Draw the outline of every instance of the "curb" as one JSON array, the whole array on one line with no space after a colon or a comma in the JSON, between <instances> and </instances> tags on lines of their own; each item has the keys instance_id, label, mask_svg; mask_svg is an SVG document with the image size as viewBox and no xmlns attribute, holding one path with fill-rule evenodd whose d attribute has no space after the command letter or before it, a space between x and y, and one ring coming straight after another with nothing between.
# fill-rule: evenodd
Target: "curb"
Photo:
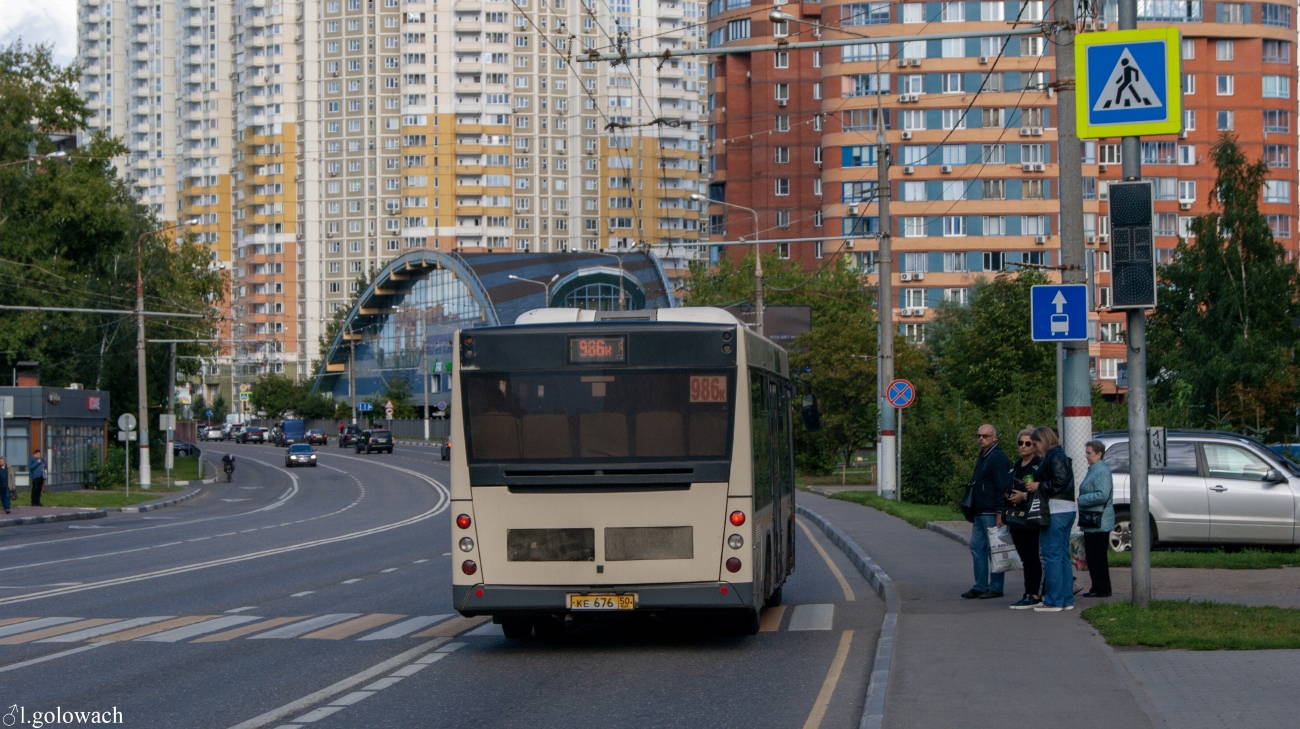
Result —
<instances>
[{"instance_id":1,"label":"curb","mask_svg":"<svg viewBox=\"0 0 1300 729\"><path fill-rule=\"evenodd\" d=\"M106 517L110 511L106 509L96 509L96 510L72 513L55 514L14 518L0 520L0 527L47 523L66 521L74 521Z\"/></svg>"},{"instance_id":2,"label":"curb","mask_svg":"<svg viewBox=\"0 0 1300 729\"><path fill-rule=\"evenodd\" d=\"M195 498L204 491L200 488L196 488L192 491L170 499L156 502L150 502L139 506L125 507L120 507L109 510L124 513L144 513L166 507L174 506ZM206 481L202 483L210 483Z\"/></svg>"},{"instance_id":3,"label":"curb","mask_svg":"<svg viewBox=\"0 0 1300 729\"><path fill-rule=\"evenodd\" d=\"M970 535L961 533L948 528L936 522L927 522L926 529L937 533L954 540L964 545L969 546L970 540Z\"/></svg>"},{"instance_id":4,"label":"curb","mask_svg":"<svg viewBox=\"0 0 1300 729\"><path fill-rule=\"evenodd\" d=\"M892 661L892 653L896 634L900 603L897 591L889 575L858 545L840 529L815 512L796 504L795 509L798 514L807 518L818 526L845 554L886 604L885 616L882 622L865 703L859 729L880 729L883 724L884 707Z\"/></svg>"}]
</instances>

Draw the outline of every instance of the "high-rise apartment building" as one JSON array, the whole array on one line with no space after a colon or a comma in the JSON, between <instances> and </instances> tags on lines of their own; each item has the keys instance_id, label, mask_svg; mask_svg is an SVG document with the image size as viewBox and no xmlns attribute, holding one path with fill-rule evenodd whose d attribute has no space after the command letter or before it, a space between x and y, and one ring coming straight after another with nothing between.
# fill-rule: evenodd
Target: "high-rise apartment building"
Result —
<instances>
[{"instance_id":1,"label":"high-rise apartment building","mask_svg":"<svg viewBox=\"0 0 1300 729\"><path fill-rule=\"evenodd\" d=\"M702 42L703 4L679 0L287 0L80 0L82 90L97 112L95 126L125 137L132 151L122 168L164 219L201 221L193 230L231 267L231 336L241 379L265 372L304 374L319 354L319 339L336 312L349 304L360 280L408 248L493 251L622 251L649 246L671 267L682 267L698 253L700 210L688 197L700 188L703 64L690 59L646 60L615 64L584 60L588 51L681 49Z\"/></svg>"},{"instance_id":2,"label":"high-rise apartment building","mask_svg":"<svg viewBox=\"0 0 1300 729\"><path fill-rule=\"evenodd\" d=\"M761 237L809 270L833 255L847 256L864 274L874 274L877 243L877 127L883 123L890 152L890 183L896 319L902 333L920 342L934 307L943 300L966 302L977 278L1028 266L1040 267L1055 278L1060 262L1058 155L1064 153L1057 144L1054 47L1041 35L860 44L827 49L727 54L708 60L710 197L757 210ZM1208 212L1215 170L1206 160L1211 147L1225 131L1236 135L1250 157L1266 159L1272 171L1261 204L1276 237L1294 257L1297 202L1294 198L1296 32L1290 4L1139 0L1139 27L1176 25L1183 34L1185 133L1142 139L1143 177L1156 180L1156 233L1160 262L1169 261L1192 216ZM776 5L748 0L714 0L709 5L708 46L854 37L895 37L1002 29L1050 21L1054 5L1043 2L826 2ZM1109 303L1109 231L1105 185L1120 178L1119 139L1082 142L1085 240L1099 313L1091 328L1094 375L1104 392L1114 393L1123 350L1123 316L1105 310ZM709 229L715 239L749 236L752 218L741 211L713 205ZM1108 0L1078 23L1084 32L1117 28L1117 5ZM774 23L768 15L776 8L798 20Z\"/></svg>"}]
</instances>

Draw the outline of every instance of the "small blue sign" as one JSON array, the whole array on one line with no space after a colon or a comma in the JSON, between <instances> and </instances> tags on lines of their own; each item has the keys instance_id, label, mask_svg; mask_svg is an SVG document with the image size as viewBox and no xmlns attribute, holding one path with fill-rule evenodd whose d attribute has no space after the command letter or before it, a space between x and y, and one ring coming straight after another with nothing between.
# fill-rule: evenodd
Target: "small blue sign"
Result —
<instances>
[{"instance_id":1,"label":"small blue sign","mask_svg":"<svg viewBox=\"0 0 1300 729\"><path fill-rule=\"evenodd\" d=\"M439 401L436 405L436 409L440 411L447 409L447 403L444 401Z\"/></svg>"},{"instance_id":2,"label":"small blue sign","mask_svg":"<svg viewBox=\"0 0 1300 729\"><path fill-rule=\"evenodd\" d=\"M890 383L886 390L887 399L895 408L907 408L914 402L916 394L915 387L907 380L898 379Z\"/></svg>"},{"instance_id":3,"label":"small blue sign","mask_svg":"<svg viewBox=\"0 0 1300 729\"><path fill-rule=\"evenodd\" d=\"M1031 288L1031 331L1033 341L1087 341L1087 286L1083 284L1063 285L1036 285Z\"/></svg>"},{"instance_id":4,"label":"small blue sign","mask_svg":"<svg viewBox=\"0 0 1300 729\"><path fill-rule=\"evenodd\" d=\"M356 409L360 412L369 412L373 410L373 405L368 402L359 402Z\"/></svg>"},{"instance_id":5,"label":"small blue sign","mask_svg":"<svg viewBox=\"0 0 1300 729\"><path fill-rule=\"evenodd\" d=\"M208 418L211 418L213 414L213 410L209 409L205 411Z\"/></svg>"}]
</instances>

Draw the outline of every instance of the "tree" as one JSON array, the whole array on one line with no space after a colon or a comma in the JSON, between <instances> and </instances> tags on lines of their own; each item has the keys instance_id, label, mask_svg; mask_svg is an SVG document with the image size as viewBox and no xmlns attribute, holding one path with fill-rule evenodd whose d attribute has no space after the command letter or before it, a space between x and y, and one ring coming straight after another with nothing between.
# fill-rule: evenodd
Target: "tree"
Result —
<instances>
[{"instance_id":1,"label":"tree","mask_svg":"<svg viewBox=\"0 0 1300 729\"><path fill-rule=\"evenodd\" d=\"M1269 171L1265 161L1250 162L1232 135L1224 135L1210 152L1218 175L1208 198L1213 211L1193 219L1189 238L1179 242L1174 260L1160 270L1159 304L1151 317L1148 339L1149 365L1156 401L1179 401L1188 424L1212 427L1230 423L1261 435L1269 431L1289 430L1297 389L1295 322L1300 316L1297 294L1300 284L1295 264L1286 261L1284 248L1276 242L1258 203Z\"/></svg>"},{"instance_id":2,"label":"tree","mask_svg":"<svg viewBox=\"0 0 1300 729\"><path fill-rule=\"evenodd\" d=\"M301 398L302 390L294 380L284 375L272 373L259 376L249 387L249 398L254 410L265 411L270 418L279 418L295 411L295 407Z\"/></svg>"},{"instance_id":3,"label":"tree","mask_svg":"<svg viewBox=\"0 0 1300 729\"><path fill-rule=\"evenodd\" d=\"M213 412L212 419L213 422L224 423L227 416L230 412L229 404L222 393L218 392L212 404L211 408Z\"/></svg>"},{"instance_id":4,"label":"tree","mask_svg":"<svg viewBox=\"0 0 1300 729\"><path fill-rule=\"evenodd\" d=\"M371 403L373 410L371 417L379 419L384 417L386 404L390 401L394 404L394 419L410 419L415 418L417 414L412 400L411 385L404 376L394 376L386 379L384 391L365 398L365 402Z\"/></svg>"}]
</instances>

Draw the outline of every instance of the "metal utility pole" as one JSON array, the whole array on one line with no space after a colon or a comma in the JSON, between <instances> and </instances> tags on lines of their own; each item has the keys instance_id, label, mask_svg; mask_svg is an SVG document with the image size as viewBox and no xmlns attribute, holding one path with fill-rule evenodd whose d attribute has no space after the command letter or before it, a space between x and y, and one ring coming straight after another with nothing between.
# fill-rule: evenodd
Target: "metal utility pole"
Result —
<instances>
[{"instance_id":1,"label":"metal utility pole","mask_svg":"<svg viewBox=\"0 0 1300 729\"><path fill-rule=\"evenodd\" d=\"M1145 310L1138 308L1126 312L1126 336L1129 380L1128 399L1129 413L1130 509L1132 603L1140 607L1148 606L1151 599L1149 504L1148 479L1148 447L1147 376L1145 334L1146 325ZM1121 142L1122 177L1127 182L1141 179L1140 137L1122 137ZM1119 29L1130 30L1137 27L1137 0L1118 0Z\"/></svg>"},{"instance_id":2,"label":"metal utility pole","mask_svg":"<svg viewBox=\"0 0 1300 729\"><path fill-rule=\"evenodd\" d=\"M1075 2L1056 2L1053 31L1055 42L1058 147L1062 284L1086 284L1086 262L1083 221L1082 161L1080 141L1077 132L1075 91L1076 79L1074 38L1077 19ZM1085 445L1092 437L1091 383L1087 340L1063 342L1064 355L1061 440L1066 453L1073 460L1075 483L1081 483L1086 473Z\"/></svg>"},{"instance_id":3,"label":"metal utility pole","mask_svg":"<svg viewBox=\"0 0 1300 729\"><path fill-rule=\"evenodd\" d=\"M719 205L746 211L753 217L754 235L753 246L756 258L755 271L755 332L764 337L764 277L761 259L760 230L759 216L756 210L745 206L718 200L713 200L698 193L694 193L689 196L691 200L708 205Z\"/></svg>"},{"instance_id":4,"label":"metal utility pole","mask_svg":"<svg viewBox=\"0 0 1300 729\"><path fill-rule=\"evenodd\" d=\"M143 261L142 251L144 238L156 231L150 231L140 235L137 240L137 293L136 300L137 340L137 383L139 438L139 484L142 489L149 489L151 485L150 459L149 455L147 385L146 340L144 318L144 287L142 271Z\"/></svg>"},{"instance_id":5,"label":"metal utility pole","mask_svg":"<svg viewBox=\"0 0 1300 729\"><path fill-rule=\"evenodd\" d=\"M170 473L174 465L174 436L175 392L177 345L174 341L169 346L169 368L167 414L173 427L166 429L166 444L165 461L167 473L168 486L170 486Z\"/></svg>"},{"instance_id":6,"label":"metal utility pole","mask_svg":"<svg viewBox=\"0 0 1300 729\"><path fill-rule=\"evenodd\" d=\"M355 341L350 339L349 342L350 347L348 373L349 373L349 396L351 403L352 416L351 421L352 425L357 425L357 405L355 375Z\"/></svg>"},{"instance_id":7,"label":"metal utility pole","mask_svg":"<svg viewBox=\"0 0 1300 729\"><path fill-rule=\"evenodd\" d=\"M890 213L889 148L884 130L883 114L878 109L876 134L878 180L877 191L879 236L877 258L878 284L878 332L880 356L878 362L878 411L880 415L879 441L877 450L878 492L882 498L901 500L896 425L896 410L886 396L885 389L894 379L894 343L892 266L892 219Z\"/></svg>"},{"instance_id":8,"label":"metal utility pole","mask_svg":"<svg viewBox=\"0 0 1300 729\"><path fill-rule=\"evenodd\" d=\"M428 441L430 437L429 390L428 345L427 326L423 319L425 310L421 308L421 328L420 341L422 352L422 373L424 401L423 406L424 441Z\"/></svg>"}]
</instances>

